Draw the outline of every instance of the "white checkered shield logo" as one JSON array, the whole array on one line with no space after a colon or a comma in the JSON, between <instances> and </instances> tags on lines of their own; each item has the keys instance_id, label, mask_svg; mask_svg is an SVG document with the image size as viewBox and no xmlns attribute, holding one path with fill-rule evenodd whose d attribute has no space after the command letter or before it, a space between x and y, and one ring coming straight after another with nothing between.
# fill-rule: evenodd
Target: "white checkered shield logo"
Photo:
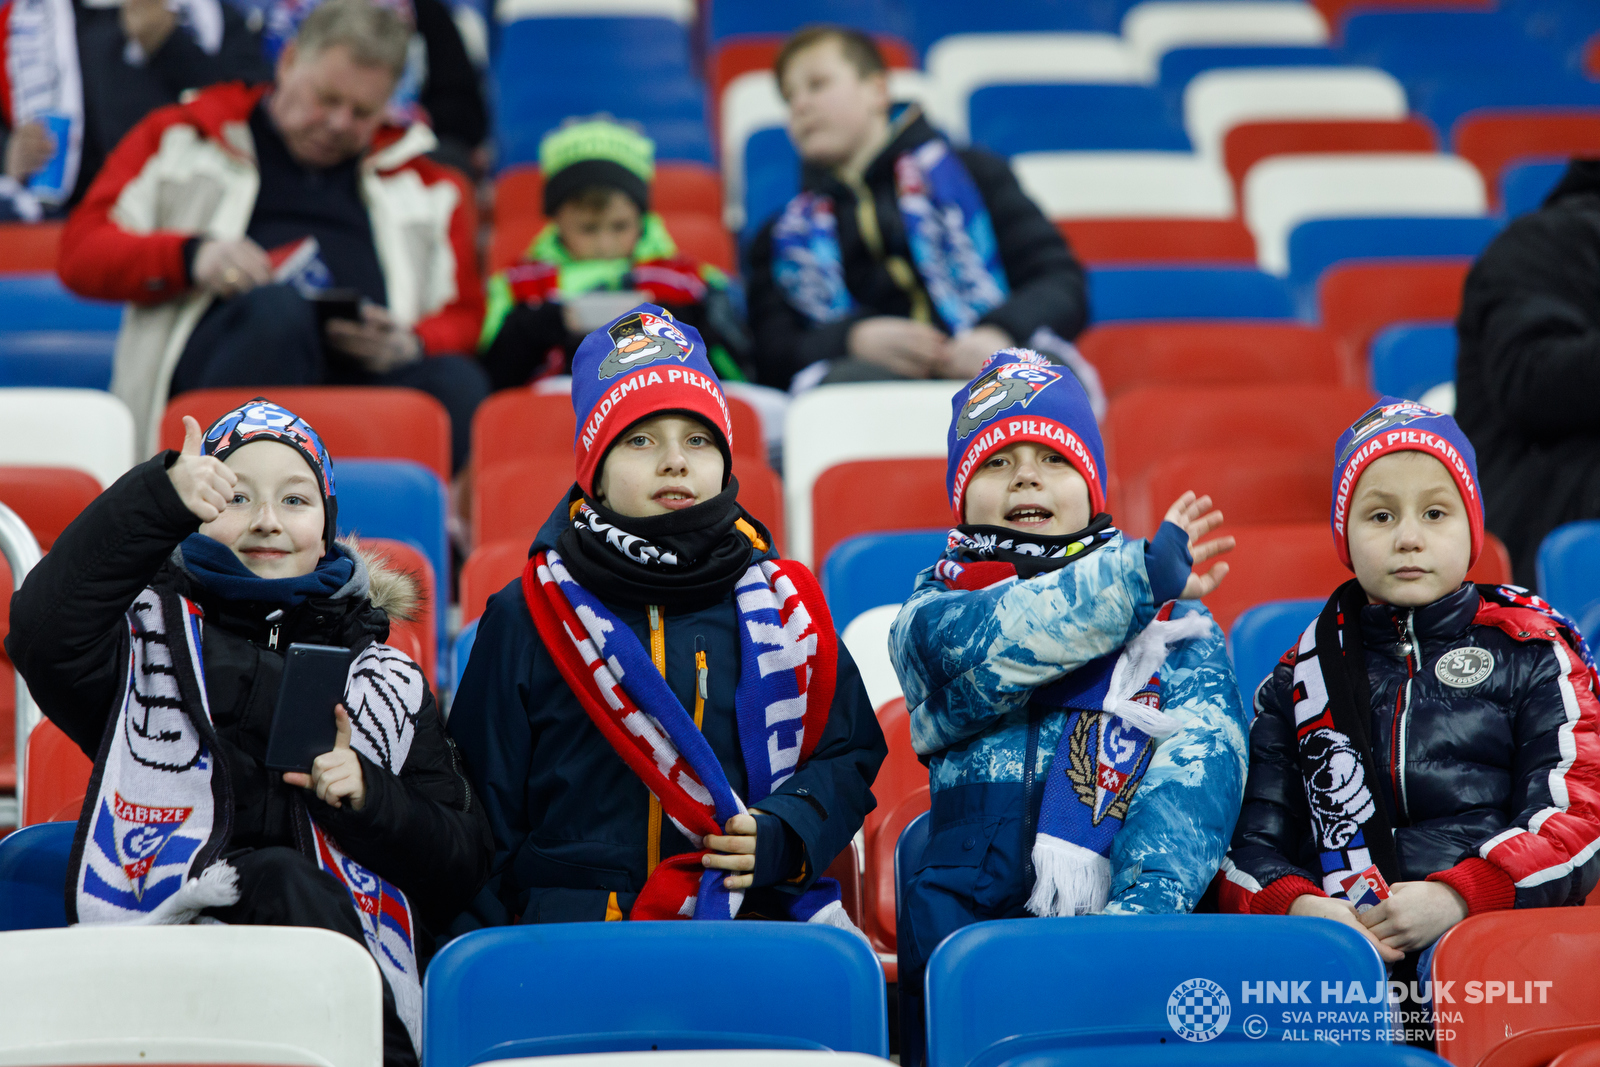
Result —
<instances>
[{"instance_id":1,"label":"white checkered shield logo","mask_svg":"<svg viewBox=\"0 0 1600 1067\"><path fill-rule=\"evenodd\" d=\"M1209 1041L1221 1034L1227 1027L1231 1013L1231 1003L1224 989L1217 983L1205 978L1195 978L1180 983L1169 996L1167 1002L1167 1019L1174 1032L1187 1041L1201 1043Z\"/></svg>"}]
</instances>

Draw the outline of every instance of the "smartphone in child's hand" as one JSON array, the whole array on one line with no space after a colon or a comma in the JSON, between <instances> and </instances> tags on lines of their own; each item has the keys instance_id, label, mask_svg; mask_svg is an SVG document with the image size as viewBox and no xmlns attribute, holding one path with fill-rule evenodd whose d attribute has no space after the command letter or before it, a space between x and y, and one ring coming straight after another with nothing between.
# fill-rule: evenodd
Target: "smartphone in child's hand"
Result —
<instances>
[{"instance_id":1,"label":"smartphone in child's hand","mask_svg":"<svg viewBox=\"0 0 1600 1067\"><path fill-rule=\"evenodd\" d=\"M353 652L345 647L294 643L287 649L284 673L272 722L265 762L270 770L309 773L315 757L333 750L336 737L335 707L343 698Z\"/></svg>"}]
</instances>

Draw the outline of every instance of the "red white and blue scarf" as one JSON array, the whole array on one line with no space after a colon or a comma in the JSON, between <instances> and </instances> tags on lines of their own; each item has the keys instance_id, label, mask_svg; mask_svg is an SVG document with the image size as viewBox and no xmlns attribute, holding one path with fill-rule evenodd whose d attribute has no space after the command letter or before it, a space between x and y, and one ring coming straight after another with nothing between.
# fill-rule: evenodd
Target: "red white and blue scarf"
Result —
<instances>
[{"instance_id":1,"label":"red white and blue scarf","mask_svg":"<svg viewBox=\"0 0 1600 1067\"><path fill-rule=\"evenodd\" d=\"M522 579L524 597L542 639L566 682L601 733L657 799L674 825L699 850L706 835L721 835L728 820L748 810L746 800L734 793L713 750L633 632L571 575L557 551L550 550L530 558ZM759 561L747 570L734 589L739 620L741 667L734 700L752 804L759 803L807 761L826 727L834 693L837 639L824 601L812 573L795 561ZM732 919L737 915L745 894L724 888L725 871L703 869L701 850L666 858L651 872L630 914L630 919ZM789 918L848 927L835 881L821 878L791 904Z\"/></svg>"}]
</instances>

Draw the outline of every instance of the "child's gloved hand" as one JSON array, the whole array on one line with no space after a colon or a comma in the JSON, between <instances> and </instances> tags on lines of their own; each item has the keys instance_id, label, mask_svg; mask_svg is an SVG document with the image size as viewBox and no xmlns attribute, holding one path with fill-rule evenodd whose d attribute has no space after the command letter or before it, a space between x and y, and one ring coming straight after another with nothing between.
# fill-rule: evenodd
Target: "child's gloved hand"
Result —
<instances>
[{"instance_id":1,"label":"child's gloved hand","mask_svg":"<svg viewBox=\"0 0 1600 1067\"><path fill-rule=\"evenodd\" d=\"M1321 917L1345 924L1356 930L1373 943L1382 959L1388 964L1404 958L1404 952L1387 944L1364 925L1364 917L1357 914L1349 901L1310 894L1304 894L1295 898L1288 912L1291 916ZM1365 916L1372 915L1370 910Z\"/></svg>"},{"instance_id":2,"label":"child's gloved hand","mask_svg":"<svg viewBox=\"0 0 1600 1067\"><path fill-rule=\"evenodd\" d=\"M1218 587L1229 571L1229 563L1219 562L1203 573L1198 572L1205 561L1231 551L1237 542L1232 536L1224 536L1199 544L1200 539L1221 525L1224 519L1222 512L1212 509L1212 499L1208 496L1197 497L1193 491L1184 493L1167 511L1163 521L1172 523L1187 533L1194 572L1188 576L1180 599L1198 599L1208 595Z\"/></svg>"},{"instance_id":3,"label":"child's gloved hand","mask_svg":"<svg viewBox=\"0 0 1600 1067\"><path fill-rule=\"evenodd\" d=\"M211 522L218 518L232 496L238 477L226 464L214 457L202 455L202 429L192 416L184 416L185 439L180 455L167 470L168 476L182 503L203 523Z\"/></svg>"},{"instance_id":4,"label":"child's gloved hand","mask_svg":"<svg viewBox=\"0 0 1600 1067\"><path fill-rule=\"evenodd\" d=\"M713 853L703 856L703 865L708 868L740 872L724 879L724 887L730 890L744 890L752 887L756 862L757 822L753 814L740 814L729 819L725 826L726 835L707 835L704 839L705 847Z\"/></svg>"},{"instance_id":5,"label":"child's gloved hand","mask_svg":"<svg viewBox=\"0 0 1600 1067\"><path fill-rule=\"evenodd\" d=\"M1452 926L1468 916L1468 907L1464 899L1455 889L1440 881L1399 882L1390 887L1390 896L1359 917L1372 936L1391 948L1403 952L1419 950L1431 944Z\"/></svg>"}]
</instances>

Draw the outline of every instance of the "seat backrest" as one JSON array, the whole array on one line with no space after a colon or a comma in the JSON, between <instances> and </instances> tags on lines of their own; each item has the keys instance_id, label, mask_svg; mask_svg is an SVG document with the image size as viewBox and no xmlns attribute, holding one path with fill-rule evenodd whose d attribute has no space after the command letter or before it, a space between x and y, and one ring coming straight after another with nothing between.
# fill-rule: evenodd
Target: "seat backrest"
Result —
<instances>
[{"instance_id":1,"label":"seat backrest","mask_svg":"<svg viewBox=\"0 0 1600 1067\"><path fill-rule=\"evenodd\" d=\"M1013 158L1013 169L1021 186L1048 217L1055 219L1118 218L1178 218L1228 220L1235 216L1235 197L1225 174L1213 163L1188 153L1121 151L1081 152L1054 151L1025 153Z\"/></svg>"},{"instance_id":2,"label":"seat backrest","mask_svg":"<svg viewBox=\"0 0 1600 1067\"><path fill-rule=\"evenodd\" d=\"M1570 1046L1550 1062L1549 1067L1600 1067L1600 1034L1596 1037L1585 1041L1581 1044ZM1600 1032L1600 1027L1595 1028Z\"/></svg>"},{"instance_id":3,"label":"seat backrest","mask_svg":"<svg viewBox=\"0 0 1600 1067\"><path fill-rule=\"evenodd\" d=\"M1421 324L1390 325L1375 337L1370 352L1371 382L1373 390L1379 394L1418 400L1431 388L1455 378L1457 334L1453 323Z\"/></svg>"},{"instance_id":4,"label":"seat backrest","mask_svg":"<svg viewBox=\"0 0 1600 1067\"><path fill-rule=\"evenodd\" d=\"M27 738L26 778L21 825L28 826L66 820L76 822L89 786L93 768L92 761L49 719L41 719Z\"/></svg>"},{"instance_id":5,"label":"seat backrest","mask_svg":"<svg viewBox=\"0 0 1600 1067\"><path fill-rule=\"evenodd\" d=\"M1505 111L1465 115L1451 131L1452 149L1478 168L1493 196L1498 192L1500 174L1514 161L1527 157L1592 158L1600 154L1600 108L1594 109Z\"/></svg>"},{"instance_id":6,"label":"seat backrest","mask_svg":"<svg viewBox=\"0 0 1600 1067\"><path fill-rule=\"evenodd\" d=\"M103 487L111 484L133 465L136 456L133 418L126 405L114 396L98 390L46 388L9 388L0 390L0 464L19 466L37 465L74 468L91 474Z\"/></svg>"},{"instance_id":7,"label":"seat backrest","mask_svg":"<svg viewBox=\"0 0 1600 1067\"><path fill-rule=\"evenodd\" d=\"M1138 385L1241 385L1297 382L1335 384L1341 373L1333 346L1321 330L1298 323L1129 323L1099 324L1077 339L1078 348L1097 370L1108 399Z\"/></svg>"},{"instance_id":8,"label":"seat backrest","mask_svg":"<svg viewBox=\"0 0 1600 1067\"><path fill-rule=\"evenodd\" d=\"M407 459L432 469L447 484L451 478L450 419L445 407L435 398L416 389L368 386L301 386L204 389L183 393L169 401L160 425L160 448L180 449L184 440L183 415L194 416L203 430L220 416L260 395L299 415L315 429L334 459L336 488L339 461L346 458Z\"/></svg>"},{"instance_id":9,"label":"seat backrest","mask_svg":"<svg viewBox=\"0 0 1600 1067\"><path fill-rule=\"evenodd\" d=\"M1183 93L1184 122L1197 153L1220 164L1224 138L1232 128L1247 122L1332 119L1355 120L1403 120L1409 112L1404 87L1388 73L1374 68L1358 67L1224 69L1205 72L1190 80Z\"/></svg>"},{"instance_id":10,"label":"seat backrest","mask_svg":"<svg viewBox=\"0 0 1600 1067\"><path fill-rule=\"evenodd\" d=\"M1171 118L1164 97L1158 89L1145 85L1066 84L998 85L976 89L969 100L971 142L1005 156L1041 151L1152 151L1187 152L1191 146L1183 129Z\"/></svg>"},{"instance_id":11,"label":"seat backrest","mask_svg":"<svg viewBox=\"0 0 1600 1067\"><path fill-rule=\"evenodd\" d=\"M1118 517L1118 527L1133 537L1153 536L1169 506L1188 490L1213 497L1214 505L1225 513L1229 526L1326 521L1330 513L1332 497L1327 450L1286 447L1278 450L1230 448L1186 450L1156 463L1142 479L1132 479L1124 485L1123 514Z\"/></svg>"},{"instance_id":12,"label":"seat backrest","mask_svg":"<svg viewBox=\"0 0 1600 1067\"><path fill-rule=\"evenodd\" d=\"M478 619L484 612L488 598L519 577L525 568L528 557L528 541L492 541L478 546L466 560L459 575L459 598L463 625Z\"/></svg>"},{"instance_id":13,"label":"seat backrest","mask_svg":"<svg viewBox=\"0 0 1600 1067\"><path fill-rule=\"evenodd\" d=\"M404 620L391 616L391 629L388 644L408 654L420 665L430 685L436 684L436 665L443 632L436 620L447 608L439 600L441 587L437 580L431 564L423 553L407 542L386 538L373 537L361 541L361 548L394 569L409 575L418 587L418 602L412 620Z\"/></svg>"},{"instance_id":14,"label":"seat backrest","mask_svg":"<svg viewBox=\"0 0 1600 1067\"><path fill-rule=\"evenodd\" d=\"M9 222L0 224L0 265L0 274L54 273L56 267L60 238L64 222L37 222L33 223Z\"/></svg>"},{"instance_id":15,"label":"seat backrest","mask_svg":"<svg viewBox=\"0 0 1600 1067\"><path fill-rule=\"evenodd\" d=\"M1258 261L1264 270L1281 275L1289 270L1289 233L1300 223L1314 218L1379 217L1481 216L1487 213L1487 192L1478 170L1457 157L1432 153L1379 153L1322 153L1268 158L1256 164L1245 176L1241 211L1257 242Z\"/></svg>"},{"instance_id":16,"label":"seat backrest","mask_svg":"<svg viewBox=\"0 0 1600 1067\"><path fill-rule=\"evenodd\" d=\"M880 830L888 825L890 815L901 802L929 786L928 770L917 757L912 747L910 732L910 714L902 695L877 707L876 718L888 744L888 754L874 781L872 791L878 806L865 817L862 829L864 838L870 841ZM900 827L896 827L890 837L889 852L898 836Z\"/></svg>"},{"instance_id":17,"label":"seat backrest","mask_svg":"<svg viewBox=\"0 0 1600 1067\"><path fill-rule=\"evenodd\" d=\"M1511 1034L1534 1029L1600 1024L1600 1001L1593 996L1593 963L1600 954L1600 908L1572 907L1491 912L1469 917L1448 930L1438 942L1433 957L1431 979L1436 990L1449 981L1455 982L1455 1004L1450 1009L1437 997L1435 1009L1452 1011L1456 1019L1447 1027L1439 1027L1437 1051L1453 1063L1476 1063ZM1471 1002L1469 982L1482 982L1480 1002Z\"/></svg>"},{"instance_id":18,"label":"seat backrest","mask_svg":"<svg viewBox=\"0 0 1600 1067\"><path fill-rule=\"evenodd\" d=\"M897 955L898 899L896 872L896 851L905 830L913 821L925 815L931 808L931 793L928 785L923 783L893 802L884 801L884 806L873 813L879 816L872 834L866 837L867 853L863 892L863 916L866 923L862 928L882 956ZM888 974L889 960L885 959L885 969ZM894 959L896 972L899 959Z\"/></svg>"},{"instance_id":19,"label":"seat backrest","mask_svg":"<svg viewBox=\"0 0 1600 1067\"><path fill-rule=\"evenodd\" d=\"M447 527L448 491L438 475L428 468L407 460L347 460L336 464L337 514L341 534L354 533L365 537L404 541L424 553L434 576L450 574L450 547ZM442 640L445 611L434 611Z\"/></svg>"},{"instance_id":20,"label":"seat backrest","mask_svg":"<svg viewBox=\"0 0 1600 1067\"><path fill-rule=\"evenodd\" d=\"M900 604L890 604L870 609L858 615L840 631L840 637L857 667L872 706L880 706L901 695L900 682L891 662L888 647L889 631L899 611Z\"/></svg>"},{"instance_id":21,"label":"seat backrest","mask_svg":"<svg viewBox=\"0 0 1600 1067\"><path fill-rule=\"evenodd\" d=\"M1319 316L1324 328L1349 358L1364 366L1367 349L1373 335L1394 322L1437 320L1454 321L1459 312L1466 276L1473 262L1466 258L1449 258L1438 260L1387 261L1378 263L1343 263L1324 272L1318 283Z\"/></svg>"},{"instance_id":22,"label":"seat backrest","mask_svg":"<svg viewBox=\"0 0 1600 1067\"><path fill-rule=\"evenodd\" d=\"M1512 219L1539 209L1545 200L1565 175L1571 163L1566 159L1550 160L1537 158L1532 161L1509 165L1501 172L1498 184L1499 207L1505 218Z\"/></svg>"},{"instance_id":23,"label":"seat backrest","mask_svg":"<svg viewBox=\"0 0 1600 1067\"><path fill-rule=\"evenodd\" d=\"M1247 1032L1242 1018L1256 1010L1249 998L1256 989L1287 1005L1296 990L1313 1003L1324 982L1381 996L1386 989L1386 972L1371 942L1348 926L1328 922L1312 923L1285 916L1203 915L1090 916L1054 921L1015 919L978 923L956 931L931 954L926 981L929 1067L999 1062L992 1047L1005 1040L1011 1056L1029 1052L1028 1036L1044 1038L1055 1051L1078 1046L1153 1045L1159 1040L1216 1041L1219 1046L1250 1047L1252 1037L1275 1044L1298 1028L1283 1010L1261 1010L1265 1033ZM1385 1040L1385 1027L1349 1030L1344 1053L1364 1062L1365 1043ZM959 851L966 828L929 840L924 862L938 862L938 851L952 842ZM1140 966L1121 969L1113 982L1083 961L1137 959ZM1051 991L1046 995L1018 995L1018 990Z\"/></svg>"},{"instance_id":24,"label":"seat backrest","mask_svg":"<svg viewBox=\"0 0 1600 1067\"><path fill-rule=\"evenodd\" d=\"M1282 656L1297 643L1306 628L1326 601L1315 598L1262 602L1241 613L1234 622L1229 635L1232 658L1245 706L1250 708L1256 688L1272 671Z\"/></svg>"},{"instance_id":25,"label":"seat backrest","mask_svg":"<svg viewBox=\"0 0 1600 1067\"><path fill-rule=\"evenodd\" d=\"M75 822L51 822L38 825L26 825L0 840L0 931L54 928L64 928L67 924L64 896L72 844L76 826Z\"/></svg>"},{"instance_id":26,"label":"seat backrest","mask_svg":"<svg viewBox=\"0 0 1600 1067\"><path fill-rule=\"evenodd\" d=\"M945 457L953 394L957 391L950 382L930 381L834 385L805 392L790 404L785 421L784 450L784 482L789 533L787 543L792 557L813 566L818 559L813 547L812 490L817 477L828 468L844 461L896 457Z\"/></svg>"},{"instance_id":27,"label":"seat backrest","mask_svg":"<svg viewBox=\"0 0 1600 1067\"><path fill-rule=\"evenodd\" d=\"M933 564L945 547L949 526L948 520L935 528L859 535L839 542L827 556L820 572L821 581L836 627L842 629L864 612L884 605L901 603L910 596L917 573Z\"/></svg>"},{"instance_id":28,"label":"seat backrest","mask_svg":"<svg viewBox=\"0 0 1600 1067\"><path fill-rule=\"evenodd\" d=\"M1312 295L1319 275L1341 262L1446 257L1477 257L1502 229L1501 219L1488 216L1466 217L1362 218L1309 219L1296 225L1288 235L1289 282L1298 294Z\"/></svg>"},{"instance_id":29,"label":"seat backrest","mask_svg":"<svg viewBox=\"0 0 1600 1067\"><path fill-rule=\"evenodd\" d=\"M5 331L118 331L123 310L120 303L83 298L68 290L57 276L52 263L40 273L0 273L0 323Z\"/></svg>"},{"instance_id":30,"label":"seat backrest","mask_svg":"<svg viewBox=\"0 0 1600 1067\"><path fill-rule=\"evenodd\" d=\"M791 1048L888 1055L883 973L870 947L854 933L819 923L741 922L620 922L533 925L479 930L453 940L433 958L425 978L424 1060L432 1067L463 1067L486 1060L585 1052L723 1048ZM655 981L635 996L615 996L618 974L712 974L736 957L739 962L740 1007L735 1013L695 981Z\"/></svg>"},{"instance_id":31,"label":"seat backrest","mask_svg":"<svg viewBox=\"0 0 1600 1067\"><path fill-rule=\"evenodd\" d=\"M1586 614L1600 599L1600 519L1562 524L1549 533L1539 547L1536 562L1537 581L1540 595L1559 610L1576 619Z\"/></svg>"},{"instance_id":32,"label":"seat backrest","mask_svg":"<svg viewBox=\"0 0 1600 1067\"><path fill-rule=\"evenodd\" d=\"M1174 48L1213 45L1322 45L1328 43L1328 28L1320 13L1305 4L1288 2L1228 3L1148 0L1130 7L1121 21L1122 36L1150 78L1159 70L1161 57Z\"/></svg>"},{"instance_id":33,"label":"seat backrest","mask_svg":"<svg viewBox=\"0 0 1600 1067\"><path fill-rule=\"evenodd\" d=\"M1535 1029L1519 1033L1502 1041L1476 1062L1476 1067L1570 1067L1575 1064L1600 1063L1600 1058L1590 1059L1580 1050L1600 1047L1600 1024ZM1577 1055L1568 1060L1569 1051Z\"/></svg>"},{"instance_id":34,"label":"seat backrest","mask_svg":"<svg viewBox=\"0 0 1600 1067\"><path fill-rule=\"evenodd\" d=\"M1254 164L1269 156L1311 153L1347 152L1431 152L1438 148L1434 131L1425 121L1413 116L1394 119L1344 119L1334 118L1248 122L1232 126L1222 141L1222 153L1226 168L1237 190L1241 190L1245 175Z\"/></svg>"},{"instance_id":35,"label":"seat backrest","mask_svg":"<svg viewBox=\"0 0 1600 1067\"><path fill-rule=\"evenodd\" d=\"M0 1028L0 1056L9 1062L46 1062L41 1057L76 1063L257 1063L378 1067L383 1057L382 987L377 965L362 943L333 931L296 927L213 924L194 926L96 926L62 930L28 930L0 934L0 953L8 962L0 972L0 1002L6 1005L7 1026Z\"/></svg>"},{"instance_id":36,"label":"seat backrest","mask_svg":"<svg viewBox=\"0 0 1600 1067\"><path fill-rule=\"evenodd\" d=\"M1179 386L1145 386L1127 390L1111 402L1102 428L1109 466L1126 482L1143 476L1158 462L1189 449L1213 447L1224 438L1229 447L1281 451L1287 448L1328 454L1340 433L1369 407L1375 399L1364 389L1311 385L1288 384L1216 387L1200 390ZM1151 432L1155 420L1160 421L1160 432ZM1219 435L1219 427L1227 427L1226 435Z\"/></svg>"},{"instance_id":37,"label":"seat backrest","mask_svg":"<svg viewBox=\"0 0 1600 1067\"><path fill-rule=\"evenodd\" d=\"M1256 258L1254 240L1242 223L1231 219L1139 218L1109 218L1105 219L1057 219L1056 225L1081 263L1087 266L1227 263L1253 264Z\"/></svg>"},{"instance_id":38,"label":"seat backrest","mask_svg":"<svg viewBox=\"0 0 1600 1067\"><path fill-rule=\"evenodd\" d=\"M932 456L920 458L870 459L841 462L824 470L817 476L812 493L813 518L812 557L823 562L824 570L832 548L849 538L870 533L948 526L952 519L945 484L947 459Z\"/></svg>"},{"instance_id":39,"label":"seat backrest","mask_svg":"<svg viewBox=\"0 0 1600 1067\"><path fill-rule=\"evenodd\" d=\"M1229 319L1286 320L1296 318L1291 294L1282 279L1251 268L1102 268L1089 271L1090 300L1097 322Z\"/></svg>"},{"instance_id":40,"label":"seat backrest","mask_svg":"<svg viewBox=\"0 0 1600 1067\"><path fill-rule=\"evenodd\" d=\"M101 492L101 485L94 476L82 470L49 466L0 466L0 501L17 513L33 533L41 549L47 551L62 531Z\"/></svg>"}]
</instances>

